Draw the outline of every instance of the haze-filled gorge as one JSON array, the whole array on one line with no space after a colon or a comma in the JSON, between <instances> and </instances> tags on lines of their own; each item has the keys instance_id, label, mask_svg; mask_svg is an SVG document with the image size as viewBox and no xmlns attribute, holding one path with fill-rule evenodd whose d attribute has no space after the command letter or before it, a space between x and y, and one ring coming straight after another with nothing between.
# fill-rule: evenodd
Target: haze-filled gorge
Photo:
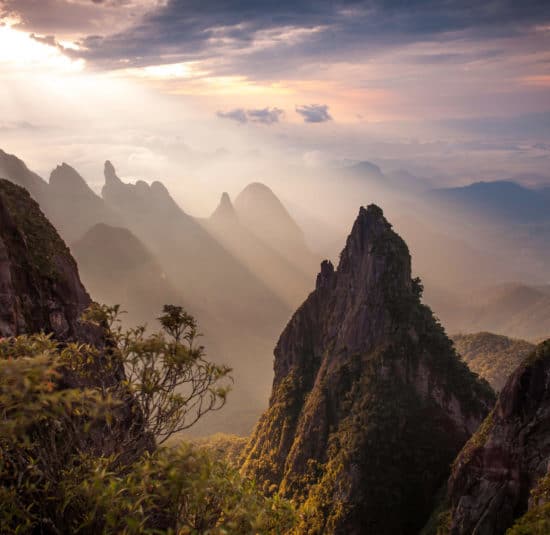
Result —
<instances>
[{"instance_id":1,"label":"haze-filled gorge","mask_svg":"<svg viewBox=\"0 0 550 535\"><path fill-rule=\"evenodd\" d=\"M278 3L165 0L0 0L0 534L331 535L547 535L550 531L550 19L548 2L381 2L377 0Z\"/></svg>"}]
</instances>

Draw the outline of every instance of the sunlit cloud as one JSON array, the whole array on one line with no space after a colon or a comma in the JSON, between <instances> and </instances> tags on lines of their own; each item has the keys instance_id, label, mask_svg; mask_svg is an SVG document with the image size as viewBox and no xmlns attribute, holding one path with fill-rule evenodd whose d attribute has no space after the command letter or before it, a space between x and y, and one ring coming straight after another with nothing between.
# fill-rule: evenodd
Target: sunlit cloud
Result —
<instances>
[{"instance_id":1,"label":"sunlit cloud","mask_svg":"<svg viewBox=\"0 0 550 535\"><path fill-rule=\"evenodd\" d=\"M55 46L51 46L54 42L48 38L41 39L33 35L15 29L18 23L18 19L6 18L0 26L0 65L4 75L16 73L34 73L38 70L44 72L81 72L84 68L86 62L82 59L71 59Z\"/></svg>"},{"instance_id":2,"label":"sunlit cloud","mask_svg":"<svg viewBox=\"0 0 550 535\"><path fill-rule=\"evenodd\" d=\"M267 158L319 168L336 158L371 158L373 154L386 161L400 160L443 161L439 169L460 169L462 178L468 165L481 174L487 172L482 155L524 168L529 154L538 156L528 164L539 170L548 165L547 150L533 149L534 129L544 141L548 133L532 117L550 110L550 4L541 1L523 3L505 0L490 3L415 1L406 8L379 0L364 2L237 2L184 0L0 0L0 12L12 14L0 31L0 109L4 139L30 147L29 153L41 163L55 154L72 159L91 174L99 159L118 156L137 177L164 173L177 183L180 176L219 161L222 175L230 161L239 174L244 161L265 162L255 174L261 175ZM487 133L522 138L488 144ZM514 115L528 120L507 120ZM94 180L102 182L100 169Z\"/></svg>"}]
</instances>

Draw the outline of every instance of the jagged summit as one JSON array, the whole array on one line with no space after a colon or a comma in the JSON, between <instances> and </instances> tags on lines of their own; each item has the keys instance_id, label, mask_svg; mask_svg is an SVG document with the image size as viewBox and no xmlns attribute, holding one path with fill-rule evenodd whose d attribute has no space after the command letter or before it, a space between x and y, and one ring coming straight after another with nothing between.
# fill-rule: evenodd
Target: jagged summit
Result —
<instances>
[{"instance_id":1,"label":"jagged summit","mask_svg":"<svg viewBox=\"0 0 550 535\"><path fill-rule=\"evenodd\" d=\"M178 215L185 214L173 199L168 190L161 182L155 181L150 184L143 180L138 180L134 183L125 183L118 176L113 165L110 161L106 161L104 169L105 183L102 189L102 197L109 204L124 210L128 209L130 205L140 209L149 210L160 209L164 215L177 213Z\"/></svg>"},{"instance_id":2,"label":"jagged summit","mask_svg":"<svg viewBox=\"0 0 550 535\"><path fill-rule=\"evenodd\" d=\"M227 192L223 192L220 201L218 205L210 217L211 221L222 222L229 222L227 221L238 222L238 217L235 210L230 198Z\"/></svg>"},{"instance_id":3,"label":"jagged summit","mask_svg":"<svg viewBox=\"0 0 550 535\"><path fill-rule=\"evenodd\" d=\"M82 176L71 166L64 162L60 165L59 165L51 172L49 182L50 187L58 194L71 195L69 194L88 195L96 196L95 195Z\"/></svg>"},{"instance_id":4,"label":"jagged summit","mask_svg":"<svg viewBox=\"0 0 550 535\"><path fill-rule=\"evenodd\" d=\"M335 271L332 262L328 260L324 260L321 264L321 269L318 275L317 274L316 287L318 289L328 287L331 285Z\"/></svg>"},{"instance_id":5,"label":"jagged summit","mask_svg":"<svg viewBox=\"0 0 550 535\"><path fill-rule=\"evenodd\" d=\"M114 166L108 159L104 165L104 169L105 185L122 184L121 179L117 175Z\"/></svg>"},{"instance_id":6,"label":"jagged summit","mask_svg":"<svg viewBox=\"0 0 550 535\"><path fill-rule=\"evenodd\" d=\"M283 332L275 349L275 375L269 408L259 422L245 454L244 471L253 475L269 490L276 490L303 503L301 532L357 534L361 533L396 534L417 533L429 515L434 495L446 478L451 461L487 413L494 400L493 393L487 384L478 380L459 359L445 333L428 308L420 302L421 285L411 278L411 258L406 244L392 229L379 207L371 205L360 209L336 270L329 261L322 262L315 289L293 316Z\"/></svg>"}]
</instances>

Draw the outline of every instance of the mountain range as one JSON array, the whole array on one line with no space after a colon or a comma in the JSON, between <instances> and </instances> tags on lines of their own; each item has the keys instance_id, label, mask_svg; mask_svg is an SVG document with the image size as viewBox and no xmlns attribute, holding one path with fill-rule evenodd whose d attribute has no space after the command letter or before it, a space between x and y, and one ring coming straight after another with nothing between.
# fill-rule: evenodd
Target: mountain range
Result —
<instances>
[{"instance_id":1,"label":"mountain range","mask_svg":"<svg viewBox=\"0 0 550 535\"><path fill-rule=\"evenodd\" d=\"M518 535L547 533L550 525L550 341L534 345L487 332L454 336L454 344L423 299L423 284L413 275L410 251L378 206L372 204L360 210L336 265L323 260L314 288L290 318L276 345L272 392L269 404L237 461L244 440L217 439L218 448L227 442L234 463L240 463L243 476L255 478L265 494L291 499L285 507L296 509L294 534L329 534ZM135 308L130 323L145 319L164 299L177 300L189 307L200 307L199 290L190 286L198 271L197 261L230 261L227 272L219 265L226 284L244 284L240 278L269 260L269 254L293 278L302 265L290 261L302 257L304 277L312 256L286 210L264 186L250 185L245 196L258 195L259 212L235 207L226 194L210 219L198 221L181 210L161 183L124 184L107 161L103 197L93 196L66 164L56 168L52 185L42 181L11 156L2 164L42 198L40 205L23 186L0 178L0 337L45 332L62 344L89 342L97 349L84 383L71 383L70 369L65 369L56 382L43 385L46 390L120 383L124 369L102 366L110 334L78 319L92 302L69 248L40 206L46 207L64 221L63 202L53 202L55 188L61 188L66 202L79 199L81 208L93 206L124 221L130 228L97 221L72 245L84 278L103 297L125 296ZM255 337L266 344L280 305L282 311L298 294L277 295L276 272L251 278L247 302L229 319L231 287L224 289L213 268L204 277L220 295L212 295L203 280L200 288L215 305L198 310L214 333L206 335L221 342L220 350L252 350ZM505 326L509 307L530 311L534 325L546 308L537 300L548 293L548 286L498 285L471 299ZM239 404L214 423L219 430L226 424L238 432L254 414L254 391L245 379L255 380L260 364L226 353L236 364ZM117 435L98 427L82 437L94 453L107 458L116 449ZM130 421L131 398L126 395L107 426L123 434ZM267 202L281 226L263 228L259 216L268 212ZM216 473L217 484L226 485L237 475L223 470ZM258 245L263 232L270 233L272 243ZM189 262L179 270L163 262ZM4 367L9 372L17 358L8 357ZM87 503L94 504L89 486L85 486ZM497 399L488 383L476 371L500 391ZM88 210L86 221L93 221L96 210ZM164 236L173 228L183 236ZM64 503L62 519L72 511ZM203 239L207 250L194 250ZM252 257L245 244L259 251ZM274 518L273 532L281 531Z\"/></svg>"},{"instance_id":2,"label":"mountain range","mask_svg":"<svg viewBox=\"0 0 550 535\"><path fill-rule=\"evenodd\" d=\"M189 216L181 209L161 182L138 181L134 184L122 182L110 162L105 163L105 182L101 197L95 194L76 170L66 164L55 167L48 183L31 171L15 156L0 152L0 174L17 184L26 187L72 249L78 260L83 279L96 299L111 304L119 303L129 314L123 318L127 324L154 323L162 305L168 302L182 304L197 317L213 360L232 364L236 390L222 420L215 422L217 415L212 416L212 424L231 431L248 432L263 405L270 379L271 347L294 307L309 291L307 273L314 272L315 256L308 249L302 233L275 195L265 186L254 183L239 196L233 222L219 212L206 221ZM262 214L271 219L262 226ZM264 231L270 239L261 238Z\"/></svg>"},{"instance_id":3,"label":"mountain range","mask_svg":"<svg viewBox=\"0 0 550 535\"><path fill-rule=\"evenodd\" d=\"M337 218L355 208L358 200L387 196L387 212L413 252L413 272L421 276L425 289L424 298L451 333L488 331L536 342L550 333L550 295L544 275L549 257L548 237L550 233L544 209L549 199L547 188L531 189L506 181L424 192L401 183L409 178L385 173L377 165L363 161L347 168L342 175L346 188L334 183L329 206L315 202L303 210L294 198L284 205L271 188L257 182L249 184L233 200L225 193L210 217L197 218L185 213L161 182L123 183L111 162L105 162L103 195L97 195L75 169L65 163L54 168L47 183L16 157L0 150L0 175L27 189L76 255L83 280L96 300L122 304L126 325L146 322L153 325L164 300L177 301L198 317L205 341L214 358L235 368L235 393L222 420L239 422L239 432L247 433L264 405L271 378L272 346L293 311L313 288L312 279L322 255L336 260L343 237ZM233 425L213 421L214 428L235 432ZM401 190L400 198L387 194L394 189ZM530 202L535 207L530 215L525 212ZM296 220L308 228L306 236ZM320 252L309 249L313 242Z\"/></svg>"}]
</instances>

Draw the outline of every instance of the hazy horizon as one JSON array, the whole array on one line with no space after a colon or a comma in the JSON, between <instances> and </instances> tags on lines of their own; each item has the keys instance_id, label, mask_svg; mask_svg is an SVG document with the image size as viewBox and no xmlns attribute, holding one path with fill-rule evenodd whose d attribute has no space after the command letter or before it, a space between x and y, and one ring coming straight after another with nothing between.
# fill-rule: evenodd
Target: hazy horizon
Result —
<instances>
[{"instance_id":1,"label":"hazy horizon","mask_svg":"<svg viewBox=\"0 0 550 535\"><path fill-rule=\"evenodd\" d=\"M215 206L222 191L234 193L250 181L270 182L337 170L342 165L365 160L378 164L386 174L407 171L411 180L437 187L468 184L480 180L515 180L528 186L550 185L550 8L543 2L517 3L501 0L486 6L422 1L406 5L378 2L294 3L214 2L207 5L193 1L121 0L2 0L0 4L1 148L20 157L45 179L56 165L64 161L75 167L97 193L101 186L103 160L113 160L124 178L164 181L187 211L205 217Z\"/></svg>"},{"instance_id":2,"label":"hazy horizon","mask_svg":"<svg viewBox=\"0 0 550 535\"><path fill-rule=\"evenodd\" d=\"M29 188L67 243L75 249L84 282L96 299L128 301L135 308L132 321L153 320L162 300L181 301L205 321L213 350L238 367L246 386L241 393L266 402L271 376L271 353L281 329L314 286L321 258L337 261L360 207L376 202L410 247L414 275L423 277L426 301L452 332L485 328L534 340L545 332L549 305L550 218L549 214L550 162L550 4L501 0L486 4L421 0L412 3L368 1L274 3L178 0L0 0L0 149L19 158L47 182L55 169L54 187ZM99 197L91 199L80 191L69 168L56 169L63 161L76 170ZM125 185L112 180L102 198L106 159ZM22 180L5 155L0 168L15 183ZM233 204L211 218L225 191ZM94 227L99 222L127 229L117 234ZM147 188L139 181L163 183L182 214L162 188ZM272 191L246 188L251 183L266 184ZM468 186L479 182L492 183L494 189ZM539 328L531 323L534 313L541 319Z\"/></svg>"}]
</instances>

